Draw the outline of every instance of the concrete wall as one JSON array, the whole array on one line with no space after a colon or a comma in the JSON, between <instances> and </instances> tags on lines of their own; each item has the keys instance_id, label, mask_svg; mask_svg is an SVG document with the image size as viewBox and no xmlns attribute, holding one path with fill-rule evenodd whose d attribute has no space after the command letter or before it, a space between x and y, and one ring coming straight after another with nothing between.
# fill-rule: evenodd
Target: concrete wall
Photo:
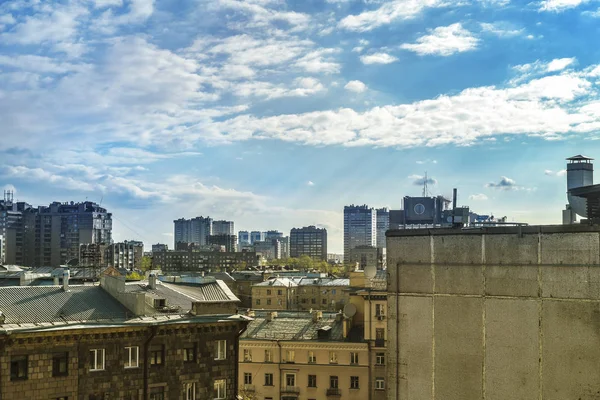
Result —
<instances>
[{"instance_id":1,"label":"concrete wall","mask_svg":"<svg viewBox=\"0 0 600 400\"><path fill-rule=\"evenodd\" d=\"M116 277L104 275L101 278L101 287L124 306L132 312L133 314L138 316L145 315L145 293L129 293L125 292L125 277Z\"/></svg>"},{"instance_id":2,"label":"concrete wall","mask_svg":"<svg viewBox=\"0 0 600 400\"><path fill-rule=\"evenodd\" d=\"M575 226L488 228L478 230L445 230L389 231L387 237L389 285L388 289L388 347L389 361L387 373L388 399L417 400L429 399L450 400L585 400L600 399L600 226Z\"/></svg>"}]
</instances>

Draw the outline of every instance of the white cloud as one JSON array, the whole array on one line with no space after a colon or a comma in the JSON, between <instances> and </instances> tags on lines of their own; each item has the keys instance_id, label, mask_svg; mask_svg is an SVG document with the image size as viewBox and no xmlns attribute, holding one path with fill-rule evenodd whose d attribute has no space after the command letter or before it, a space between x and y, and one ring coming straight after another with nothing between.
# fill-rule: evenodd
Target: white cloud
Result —
<instances>
[{"instance_id":1,"label":"white cloud","mask_svg":"<svg viewBox=\"0 0 600 400\"><path fill-rule=\"evenodd\" d=\"M407 20L415 17L428 8L442 7L448 4L441 0L394 0L385 3L376 10L362 12L361 14L347 16L340 21L339 26L344 29L362 32L372 30L383 25L391 24L397 20Z\"/></svg>"},{"instance_id":2,"label":"white cloud","mask_svg":"<svg viewBox=\"0 0 600 400\"><path fill-rule=\"evenodd\" d=\"M477 201L483 201L488 200L488 196L484 195L486 194L479 193L479 194L470 195L469 198L470 200Z\"/></svg>"},{"instance_id":3,"label":"white cloud","mask_svg":"<svg viewBox=\"0 0 600 400\"><path fill-rule=\"evenodd\" d=\"M429 159L425 160L419 160L415 162L420 165L432 163L430 164L437 164L437 160L432 160Z\"/></svg>"},{"instance_id":4,"label":"white cloud","mask_svg":"<svg viewBox=\"0 0 600 400\"><path fill-rule=\"evenodd\" d=\"M544 0L539 3L539 11L547 11L560 12L571 8L575 8L583 4L585 4L589 2L593 0Z\"/></svg>"},{"instance_id":5,"label":"white cloud","mask_svg":"<svg viewBox=\"0 0 600 400\"><path fill-rule=\"evenodd\" d=\"M341 65L333 60L332 55L338 53L339 49L318 49L305 55L295 63L296 66L310 73L329 73L327 74L338 73L340 70Z\"/></svg>"},{"instance_id":6,"label":"white cloud","mask_svg":"<svg viewBox=\"0 0 600 400\"><path fill-rule=\"evenodd\" d=\"M357 80L352 80L354 81L350 81L343 87L347 90L357 93L361 93L367 90L367 86L362 82Z\"/></svg>"},{"instance_id":7,"label":"white cloud","mask_svg":"<svg viewBox=\"0 0 600 400\"><path fill-rule=\"evenodd\" d=\"M567 58L555 59L553 60L549 63L547 68L548 72L553 72L560 71L573 64L576 60L576 58L572 57L574 58Z\"/></svg>"},{"instance_id":8,"label":"white cloud","mask_svg":"<svg viewBox=\"0 0 600 400\"><path fill-rule=\"evenodd\" d=\"M307 184L309 186L314 186L315 185L314 182L310 181L308 181Z\"/></svg>"},{"instance_id":9,"label":"white cloud","mask_svg":"<svg viewBox=\"0 0 600 400\"><path fill-rule=\"evenodd\" d=\"M94 0L94 4L96 8L104 8L112 6L121 7L123 4L123 0Z\"/></svg>"},{"instance_id":10,"label":"white cloud","mask_svg":"<svg viewBox=\"0 0 600 400\"><path fill-rule=\"evenodd\" d=\"M502 38L505 38L517 36L524 34L525 30L524 28L518 29L510 23L504 22L498 22L494 23L480 23L483 32L490 33Z\"/></svg>"},{"instance_id":11,"label":"white cloud","mask_svg":"<svg viewBox=\"0 0 600 400\"><path fill-rule=\"evenodd\" d=\"M113 34L120 26L138 24L145 22L154 13L154 0L126 0L126 4L128 5L128 12L119 15L115 15L112 8L103 12L100 17L94 20L92 27L95 30L105 34Z\"/></svg>"},{"instance_id":12,"label":"white cloud","mask_svg":"<svg viewBox=\"0 0 600 400\"><path fill-rule=\"evenodd\" d=\"M401 48L414 52L420 55L432 55L449 56L456 53L464 52L473 50L477 48L480 40L474 36L471 32L463 28L460 23L456 23L449 26L443 27L438 27L432 30L429 35L423 36L417 39L417 43L411 44L402 44Z\"/></svg>"},{"instance_id":13,"label":"white cloud","mask_svg":"<svg viewBox=\"0 0 600 400\"><path fill-rule=\"evenodd\" d=\"M519 190L520 188L521 187L517 186L516 181L512 179L505 176L502 176L499 182L491 182L485 185L485 187L490 188L501 190L509 191L512 190Z\"/></svg>"},{"instance_id":14,"label":"white cloud","mask_svg":"<svg viewBox=\"0 0 600 400\"><path fill-rule=\"evenodd\" d=\"M210 2L210 7L217 7L230 10L234 10L244 14L248 17L248 21L244 25L249 28L268 27L275 23L282 22L289 24L295 30L302 30L308 27L311 19L308 14L290 11L281 11L274 8L270 8L267 6L276 6L277 2L258 0L220 0L217 2Z\"/></svg>"},{"instance_id":15,"label":"white cloud","mask_svg":"<svg viewBox=\"0 0 600 400\"><path fill-rule=\"evenodd\" d=\"M548 176L554 176L561 177L566 175L567 171L565 170L555 171L549 170L545 170L544 173Z\"/></svg>"},{"instance_id":16,"label":"white cloud","mask_svg":"<svg viewBox=\"0 0 600 400\"><path fill-rule=\"evenodd\" d=\"M413 185L418 186L422 186L426 183L429 185L435 185L438 183L436 179L430 177L418 175L410 175L408 178L412 180Z\"/></svg>"},{"instance_id":17,"label":"white cloud","mask_svg":"<svg viewBox=\"0 0 600 400\"><path fill-rule=\"evenodd\" d=\"M365 55L361 56L360 59L363 64L389 64L397 61L397 58L386 53L373 53L375 54Z\"/></svg>"}]
</instances>

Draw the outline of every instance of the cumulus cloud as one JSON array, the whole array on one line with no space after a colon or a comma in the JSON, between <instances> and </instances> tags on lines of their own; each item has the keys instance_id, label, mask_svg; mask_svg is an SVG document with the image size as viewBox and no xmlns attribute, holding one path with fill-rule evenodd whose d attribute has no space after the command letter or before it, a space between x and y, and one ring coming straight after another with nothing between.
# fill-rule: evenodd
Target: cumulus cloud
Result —
<instances>
[{"instance_id":1,"label":"cumulus cloud","mask_svg":"<svg viewBox=\"0 0 600 400\"><path fill-rule=\"evenodd\" d=\"M480 40L474 36L471 32L462 27L461 23L456 23L445 27L438 27L430 31L430 34L421 37L417 39L417 43L409 44L408 43L401 45L401 48L414 52L420 55L430 55L449 56L454 54L473 50L477 48Z\"/></svg>"},{"instance_id":2,"label":"cumulus cloud","mask_svg":"<svg viewBox=\"0 0 600 400\"><path fill-rule=\"evenodd\" d=\"M547 70L549 72L553 72L560 71L573 64L576 60L574 57L572 58L567 58L555 59L548 63Z\"/></svg>"},{"instance_id":3,"label":"cumulus cloud","mask_svg":"<svg viewBox=\"0 0 600 400\"><path fill-rule=\"evenodd\" d=\"M542 11L561 12L568 9L575 8L583 4L585 4L594 0L542 0L539 4L539 10Z\"/></svg>"},{"instance_id":4,"label":"cumulus cloud","mask_svg":"<svg viewBox=\"0 0 600 400\"><path fill-rule=\"evenodd\" d=\"M418 186L422 186L426 183L429 185L435 185L437 184L437 180L433 178L419 175L410 175L408 178L412 180L412 184Z\"/></svg>"},{"instance_id":5,"label":"cumulus cloud","mask_svg":"<svg viewBox=\"0 0 600 400\"><path fill-rule=\"evenodd\" d=\"M508 38L517 36L521 35L525 33L525 28L516 28L512 23L504 22L496 22L494 23L481 23L480 25L483 32L493 34L501 38Z\"/></svg>"},{"instance_id":6,"label":"cumulus cloud","mask_svg":"<svg viewBox=\"0 0 600 400\"><path fill-rule=\"evenodd\" d=\"M488 200L488 196L484 194L480 193L478 194L474 194L469 196L469 199L475 201L483 201Z\"/></svg>"},{"instance_id":7,"label":"cumulus cloud","mask_svg":"<svg viewBox=\"0 0 600 400\"><path fill-rule=\"evenodd\" d=\"M545 170L544 173L545 175L550 176L554 176L561 177L566 175L567 171L565 170L554 171L552 170Z\"/></svg>"},{"instance_id":8,"label":"cumulus cloud","mask_svg":"<svg viewBox=\"0 0 600 400\"><path fill-rule=\"evenodd\" d=\"M486 187L496 189L509 191L512 190L517 190L521 187L517 186L516 181L512 179L505 176L502 176L499 182L491 182L485 185Z\"/></svg>"},{"instance_id":9,"label":"cumulus cloud","mask_svg":"<svg viewBox=\"0 0 600 400\"><path fill-rule=\"evenodd\" d=\"M310 181L308 181L307 184L309 186L314 186L315 185L314 182Z\"/></svg>"},{"instance_id":10,"label":"cumulus cloud","mask_svg":"<svg viewBox=\"0 0 600 400\"><path fill-rule=\"evenodd\" d=\"M365 55L361 56L360 59L363 64L389 64L397 61L397 58L386 53L373 53L375 54Z\"/></svg>"},{"instance_id":11,"label":"cumulus cloud","mask_svg":"<svg viewBox=\"0 0 600 400\"><path fill-rule=\"evenodd\" d=\"M354 81L349 81L344 87L346 90L357 93L361 93L367 90L367 86L362 82L357 80L352 80Z\"/></svg>"}]
</instances>

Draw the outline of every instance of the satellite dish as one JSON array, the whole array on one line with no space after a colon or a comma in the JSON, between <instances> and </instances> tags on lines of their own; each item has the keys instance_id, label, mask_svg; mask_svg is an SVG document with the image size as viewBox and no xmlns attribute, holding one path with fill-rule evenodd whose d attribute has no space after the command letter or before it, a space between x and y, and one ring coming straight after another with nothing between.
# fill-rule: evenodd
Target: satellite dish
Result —
<instances>
[{"instance_id":1,"label":"satellite dish","mask_svg":"<svg viewBox=\"0 0 600 400\"><path fill-rule=\"evenodd\" d=\"M365 266L364 269L364 274L367 279L371 280L375 277L377 273L377 269L376 266L372 265L368 266Z\"/></svg>"},{"instance_id":2,"label":"satellite dish","mask_svg":"<svg viewBox=\"0 0 600 400\"><path fill-rule=\"evenodd\" d=\"M354 316L356 314L357 310L356 306L353 304L346 304L343 310L344 317L350 318Z\"/></svg>"}]
</instances>

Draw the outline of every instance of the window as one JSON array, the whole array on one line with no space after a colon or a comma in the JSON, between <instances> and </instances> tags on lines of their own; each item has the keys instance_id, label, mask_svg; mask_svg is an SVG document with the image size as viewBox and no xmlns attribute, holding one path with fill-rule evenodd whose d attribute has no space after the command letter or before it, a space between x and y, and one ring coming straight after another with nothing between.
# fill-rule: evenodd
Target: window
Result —
<instances>
[{"instance_id":1,"label":"window","mask_svg":"<svg viewBox=\"0 0 600 400\"><path fill-rule=\"evenodd\" d=\"M286 386L289 387L294 387L295 385L295 381L296 375L287 373L286 375L285 373L285 378Z\"/></svg>"},{"instance_id":2,"label":"window","mask_svg":"<svg viewBox=\"0 0 600 400\"><path fill-rule=\"evenodd\" d=\"M330 388L335 389L339 388L338 387L338 376L330 376Z\"/></svg>"},{"instance_id":3,"label":"window","mask_svg":"<svg viewBox=\"0 0 600 400\"><path fill-rule=\"evenodd\" d=\"M196 383L187 383L184 385L185 389L185 400L197 400L196 393Z\"/></svg>"},{"instance_id":4,"label":"window","mask_svg":"<svg viewBox=\"0 0 600 400\"><path fill-rule=\"evenodd\" d=\"M226 340L218 340L216 343L216 355L215 360L225 360L226 358Z\"/></svg>"},{"instance_id":5,"label":"window","mask_svg":"<svg viewBox=\"0 0 600 400\"><path fill-rule=\"evenodd\" d=\"M269 299L271 298L267 299L267 305L271 305L271 299Z\"/></svg>"},{"instance_id":6,"label":"window","mask_svg":"<svg viewBox=\"0 0 600 400\"><path fill-rule=\"evenodd\" d=\"M64 353L58 353L53 355L52 374L53 377L62 376L68 376L68 352Z\"/></svg>"},{"instance_id":7,"label":"window","mask_svg":"<svg viewBox=\"0 0 600 400\"><path fill-rule=\"evenodd\" d=\"M271 295L271 290L268 289L267 291L267 295Z\"/></svg>"},{"instance_id":8,"label":"window","mask_svg":"<svg viewBox=\"0 0 600 400\"><path fill-rule=\"evenodd\" d=\"M183 356L184 362L195 362L196 360L196 349L195 345L190 346L184 347L183 352Z\"/></svg>"},{"instance_id":9,"label":"window","mask_svg":"<svg viewBox=\"0 0 600 400\"><path fill-rule=\"evenodd\" d=\"M315 375L308 375L308 387L315 388L317 387L317 376Z\"/></svg>"},{"instance_id":10,"label":"window","mask_svg":"<svg viewBox=\"0 0 600 400\"><path fill-rule=\"evenodd\" d=\"M215 399L225 399L226 397L226 380L224 379L218 379L220 380L215 380L214 385Z\"/></svg>"},{"instance_id":11,"label":"window","mask_svg":"<svg viewBox=\"0 0 600 400\"><path fill-rule=\"evenodd\" d=\"M359 389L359 377L357 376L351 376L350 379L350 389Z\"/></svg>"},{"instance_id":12,"label":"window","mask_svg":"<svg viewBox=\"0 0 600 400\"><path fill-rule=\"evenodd\" d=\"M256 305L260 305L260 299L256 299Z\"/></svg>"},{"instance_id":13,"label":"window","mask_svg":"<svg viewBox=\"0 0 600 400\"><path fill-rule=\"evenodd\" d=\"M149 400L166 400L165 393L165 389L162 385L161 387L156 387L150 388L149 396Z\"/></svg>"},{"instance_id":14,"label":"window","mask_svg":"<svg viewBox=\"0 0 600 400\"><path fill-rule=\"evenodd\" d=\"M150 365L160 365L164 364L164 346L162 345L154 345L150 347L149 356L150 361Z\"/></svg>"},{"instance_id":15,"label":"window","mask_svg":"<svg viewBox=\"0 0 600 400\"><path fill-rule=\"evenodd\" d=\"M10 367L11 381L22 380L26 380L28 377L28 356L13 356L11 358Z\"/></svg>"},{"instance_id":16,"label":"window","mask_svg":"<svg viewBox=\"0 0 600 400\"><path fill-rule=\"evenodd\" d=\"M316 363L316 354L315 356L314 351L309 351L308 354L308 363Z\"/></svg>"},{"instance_id":17,"label":"window","mask_svg":"<svg viewBox=\"0 0 600 400\"><path fill-rule=\"evenodd\" d=\"M265 373L265 382L264 386L273 386L273 374L271 373Z\"/></svg>"},{"instance_id":18,"label":"window","mask_svg":"<svg viewBox=\"0 0 600 400\"><path fill-rule=\"evenodd\" d=\"M311 301L312 304L316 304L316 299L314 298L312 298Z\"/></svg>"},{"instance_id":19,"label":"window","mask_svg":"<svg viewBox=\"0 0 600 400\"><path fill-rule=\"evenodd\" d=\"M105 349L94 349L90 350L90 371L100 371L105 369Z\"/></svg>"},{"instance_id":20,"label":"window","mask_svg":"<svg viewBox=\"0 0 600 400\"><path fill-rule=\"evenodd\" d=\"M322 299L322 303L323 305L327 304L327 300L326 299Z\"/></svg>"},{"instance_id":21,"label":"window","mask_svg":"<svg viewBox=\"0 0 600 400\"><path fill-rule=\"evenodd\" d=\"M337 364L338 362L337 353L333 351L330 351L330 358L329 362L332 364Z\"/></svg>"},{"instance_id":22,"label":"window","mask_svg":"<svg viewBox=\"0 0 600 400\"><path fill-rule=\"evenodd\" d=\"M278 294L280 297L283 293L283 291L282 290L278 290Z\"/></svg>"},{"instance_id":23,"label":"window","mask_svg":"<svg viewBox=\"0 0 600 400\"><path fill-rule=\"evenodd\" d=\"M137 346L131 346L129 347L125 347L125 363L124 367L127 368L137 368L139 365L139 347Z\"/></svg>"},{"instance_id":24,"label":"window","mask_svg":"<svg viewBox=\"0 0 600 400\"><path fill-rule=\"evenodd\" d=\"M352 352L350 354L350 364L354 364L355 365L359 363L359 357L358 353Z\"/></svg>"},{"instance_id":25,"label":"window","mask_svg":"<svg viewBox=\"0 0 600 400\"><path fill-rule=\"evenodd\" d=\"M265 362L272 362L272 354L271 350L265 350L265 354L264 359Z\"/></svg>"},{"instance_id":26,"label":"window","mask_svg":"<svg viewBox=\"0 0 600 400\"><path fill-rule=\"evenodd\" d=\"M246 362L252 362L252 357L251 350L249 349L244 349L243 352L243 360Z\"/></svg>"},{"instance_id":27,"label":"window","mask_svg":"<svg viewBox=\"0 0 600 400\"><path fill-rule=\"evenodd\" d=\"M286 361L289 363L294 363L295 361L295 351L293 350L287 350L287 356Z\"/></svg>"},{"instance_id":28,"label":"window","mask_svg":"<svg viewBox=\"0 0 600 400\"><path fill-rule=\"evenodd\" d=\"M385 338L385 329L383 328L377 328L376 331L376 340L384 340Z\"/></svg>"},{"instance_id":29,"label":"window","mask_svg":"<svg viewBox=\"0 0 600 400\"><path fill-rule=\"evenodd\" d=\"M336 289L332 289L331 293L332 295L336 295Z\"/></svg>"},{"instance_id":30,"label":"window","mask_svg":"<svg viewBox=\"0 0 600 400\"><path fill-rule=\"evenodd\" d=\"M384 314L384 305L382 304L376 304L375 307L376 308L375 311L376 316L383 316Z\"/></svg>"},{"instance_id":31,"label":"window","mask_svg":"<svg viewBox=\"0 0 600 400\"><path fill-rule=\"evenodd\" d=\"M307 300L308 299L304 298L300 301L304 304L306 304Z\"/></svg>"},{"instance_id":32,"label":"window","mask_svg":"<svg viewBox=\"0 0 600 400\"><path fill-rule=\"evenodd\" d=\"M385 365L385 353L384 353L378 352L380 353L376 353L376 365Z\"/></svg>"},{"instance_id":33,"label":"window","mask_svg":"<svg viewBox=\"0 0 600 400\"><path fill-rule=\"evenodd\" d=\"M247 385L251 385L252 383L252 373L244 373L244 384Z\"/></svg>"},{"instance_id":34,"label":"window","mask_svg":"<svg viewBox=\"0 0 600 400\"><path fill-rule=\"evenodd\" d=\"M375 389L378 390L385 390L385 382L384 378L380 377L377 377L375 380Z\"/></svg>"}]
</instances>

